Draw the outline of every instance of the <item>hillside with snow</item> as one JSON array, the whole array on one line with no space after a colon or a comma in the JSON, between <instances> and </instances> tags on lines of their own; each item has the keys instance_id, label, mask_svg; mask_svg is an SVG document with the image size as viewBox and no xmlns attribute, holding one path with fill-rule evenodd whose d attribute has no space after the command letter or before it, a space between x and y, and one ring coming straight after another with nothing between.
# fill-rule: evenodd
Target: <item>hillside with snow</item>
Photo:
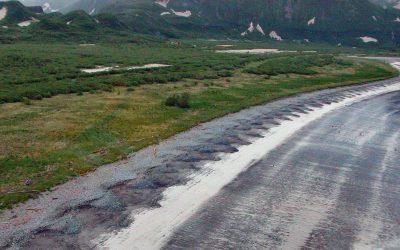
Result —
<instances>
[{"instance_id":1,"label":"hillside with snow","mask_svg":"<svg viewBox=\"0 0 400 250\"><path fill-rule=\"evenodd\" d=\"M59 11L66 13L71 11L82 10L99 22L88 26L105 25L110 28L136 33L156 35L162 37L228 37L240 39L271 39L279 42L284 41L315 42L326 41L331 43L355 45L359 44L400 44L400 11L393 8L381 7L381 4L395 4L395 0L377 0L373 3L363 0L310 0L306 1L284 0L185 0L71 0L67 1L57 0L23 0L31 5L41 5L44 11L48 13ZM62 24L52 25L53 17L46 20L46 26L38 25L42 27L55 29ZM33 16L21 21L31 22L40 22L40 17ZM61 25L68 25L63 29L70 29L74 23L71 19ZM0 15L4 19L6 10L2 9ZM101 19L108 20L101 23Z\"/></svg>"}]
</instances>

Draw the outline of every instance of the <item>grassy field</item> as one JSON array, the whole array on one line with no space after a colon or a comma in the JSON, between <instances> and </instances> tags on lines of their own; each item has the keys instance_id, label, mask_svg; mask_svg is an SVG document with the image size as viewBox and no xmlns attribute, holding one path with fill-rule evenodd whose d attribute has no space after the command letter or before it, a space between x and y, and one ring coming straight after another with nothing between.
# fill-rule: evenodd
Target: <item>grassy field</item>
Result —
<instances>
[{"instance_id":1,"label":"grassy field","mask_svg":"<svg viewBox=\"0 0 400 250\"><path fill-rule=\"evenodd\" d=\"M57 44L16 44L0 46L0 96L0 103L21 101L25 97L31 99L40 99L60 94L78 93L99 90L109 91L115 86L136 86L148 83L162 83L178 81L184 78L211 79L229 75L231 70L239 67L252 60L256 60L260 56L236 55L231 55L216 53L210 49L198 49L189 44L177 42L167 42L160 44L124 44L108 45L78 44L63 45ZM92 74L87 74L80 70L84 68L93 68L97 66L117 66L121 67L138 66L153 63L169 64L173 67L154 70L122 70Z\"/></svg>"},{"instance_id":2,"label":"grassy field","mask_svg":"<svg viewBox=\"0 0 400 250\"><path fill-rule=\"evenodd\" d=\"M352 66L351 62L340 59L338 59L331 55L315 55L317 54L292 56L280 55L279 54L273 57L272 57L256 67L252 67L248 68L245 72L254 74L272 76L283 74L315 75L319 73L312 67L321 67L329 65L342 66Z\"/></svg>"},{"instance_id":3,"label":"grassy field","mask_svg":"<svg viewBox=\"0 0 400 250\"><path fill-rule=\"evenodd\" d=\"M222 76L229 76L233 70L241 67L248 62L259 60L264 56L237 55L218 53L213 52L217 49L222 49L217 45L230 44L237 48L268 48L272 46L276 48L303 51L312 50L313 46L306 44L287 44L254 42L220 41L188 41L152 41L136 43L108 43L90 44L28 43L6 44L0 46L0 94L0 103L16 102L21 101L25 98L36 100L60 94L79 93L100 90L110 91L114 86L137 86L141 84L175 82L185 78L206 79L218 78ZM97 66L117 66L121 67L145 65L151 63L158 63L172 65L172 67L155 70L116 71L94 74L87 74L80 70L84 68L93 68ZM314 48L327 53L365 53L366 49L338 48L330 46L313 44ZM283 65L289 65L288 62L282 61Z\"/></svg>"},{"instance_id":4,"label":"grassy field","mask_svg":"<svg viewBox=\"0 0 400 250\"><path fill-rule=\"evenodd\" d=\"M113 79L106 91L89 92L74 94L65 94L23 103L19 102L0 104L0 175L0 209L7 208L18 202L31 198L39 193L78 175L84 174L101 165L123 159L130 153L158 142L198 124L247 107L302 92L357 83L372 80L388 78L397 75L396 71L383 63L324 56L316 59L330 58L328 63L302 65L308 70L312 70L313 74L295 74L291 71L268 75L264 71L271 61L280 58L282 67L290 68L289 59L305 55L253 56L216 54L209 50L190 48L183 50L177 49L170 45L159 48L131 47L128 54L125 46L118 46L111 51L107 47L95 48L67 45L63 48L50 46L45 54L46 47L42 46L32 49L32 45L23 45L0 49L6 52L0 54L2 67L0 76L7 79L2 82L0 91L2 98L21 94L27 88L34 86L40 93L42 84L47 89L62 89L63 84L80 83L87 81L94 83L86 90L101 90L97 83ZM131 65L155 62L173 64L174 68L97 75L83 78L78 68L99 65ZM170 107L165 105L166 98L183 93L190 93L189 108ZM36 58L32 61L23 59L25 66L16 63L7 56L21 55L28 51L26 58ZM144 77L167 77L161 84L156 78L137 83L137 78ZM45 67L33 67L42 59ZM172 80L168 78L171 74L180 75ZM53 73L47 71L53 67L58 67ZM61 80L57 80L58 75L67 76ZM7 65L13 65L15 71L11 71ZM306 60L298 60L299 66Z\"/></svg>"}]
</instances>

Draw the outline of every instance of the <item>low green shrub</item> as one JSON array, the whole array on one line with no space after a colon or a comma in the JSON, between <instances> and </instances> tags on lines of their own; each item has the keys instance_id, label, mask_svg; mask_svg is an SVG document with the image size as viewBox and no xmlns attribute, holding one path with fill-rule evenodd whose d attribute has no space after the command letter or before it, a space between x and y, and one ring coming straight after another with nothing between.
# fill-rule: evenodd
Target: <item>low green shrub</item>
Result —
<instances>
[{"instance_id":1,"label":"low green shrub","mask_svg":"<svg viewBox=\"0 0 400 250\"><path fill-rule=\"evenodd\" d=\"M165 100L165 105L168 106L173 107L171 106L176 106L177 102L177 98L178 99L176 95L171 96L167 97L166 102Z\"/></svg>"},{"instance_id":2,"label":"low green shrub","mask_svg":"<svg viewBox=\"0 0 400 250\"><path fill-rule=\"evenodd\" d=\"M32 104L30 99L26 97L24 97L23 96L22 101L25 105L31 105Z\"/></svg>"},{"instance_id":3,"label":"low green shrub","mask_svg":"<svg viewBox=\"0 0 400 250\"><path fill-rule=\"evenodd\" d=\"M32 100L39 100L43 99L43 98L42 94L38 91L30 91L26 92L24 97L26 97Z\"/></svg>"},{"instance_id":4,"label":"low green shrub","mask_svg":"<svg viewBox=\"0 0 400 250\"><path fill-rule=\"evenodd\" d=\"M77 48L76 44L66 45L57 43L50 45L42 46L42 44L13 44L0 47L0 103L23 101L22 97L33 99L47 98L59 94L68 94L81 92L98 91L112 91L112 87L123 86L129 87L147 84L160 84L177 82L184 79L205 80L232 76L232 71L250 62L261 60L265 56L253 55L240 55L217 53L200 49L192 49L185 51L167 46L156 41L150 49L146 46L129 44L125 46L115 46L111 44L97 44L96 49L88 48ZM92 68L98 65L118 65L122 67L133 65L142 65L152 62L158 62L172 65L171 67L147 69L127 70L117 70L110 72L101 72L94 74L81 73L81 68ZM142 55L139 60L137 53Z\"/></svg>"},{"instance_id":5,"label":"low green shrub","mask_svg":"<svg viewBox=\"0 0 400 250\"><path fill-rule=\"evenodd\" d=\"M246 73L256 74L261 75L274 76L284 74L314 75L318 73L311 67L322 67L333 64L343 66L348 66L352 65L342 59L338 59L331 55L286 55L282 56L273 56L257 67L250 68L245 70Z\"/></svg>"},{"instance_id":6,"label":"low green shrub","mask_svg":"<svg viewBox=\"0 0 400 250\"><path fill-rule=\"evenodd\" d=\"M190 97L188 93L184 93L179 96L177 106L181 108L188 108L190 107L189 102Z\"/></svg>"},{"instance_id":7,"label":"low green shrub","mask_svg":"<svg viewBox=\"0 0 400 250\"><path fill-rule=\"evenodd\" d=\"M175 94L171 96L170 96L166 99L165 104L166 106L184 108L188 108L190 107L189 102L190 96L188 93L184 93L182 94Z\"/></svg>"}]
</instances>

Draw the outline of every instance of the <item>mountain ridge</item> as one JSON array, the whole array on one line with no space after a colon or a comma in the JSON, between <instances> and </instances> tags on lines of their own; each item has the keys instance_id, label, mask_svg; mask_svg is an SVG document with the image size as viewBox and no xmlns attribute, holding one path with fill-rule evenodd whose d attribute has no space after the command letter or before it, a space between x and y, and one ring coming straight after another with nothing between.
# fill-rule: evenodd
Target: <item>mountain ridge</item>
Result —
<instances>
[{"instance_id":1,"label":"mountain ridge","mask_svg":"<svg viewBox=\"0 0 400 250\"><path fill-rule=\"evenodd\" d=\"M80 17L85 16L86 20L81 19L81 23L91 19L96 20L97 24L92 24L91 28L101 27L128 32L152 35L169 38L190 37L221 37L239 39L271 39L279 41L286 40L304 42L310 42L323 41L331 43L353 45L372 44L373 43L399 45L400 23L400 11L393 9L385 9L375 4L361 0L310 0L306 1L298 0L222 0L218 1L208 0L89 0L85 2L86 14L79 12ZM44 14L46 15L31 15L30 21L34 22L44 20L49 27L71 25L70 21L59 15ZM0 2L0 6L7 3L20 8L22 13L27 7L12 1L10 2ZM73 9L78 8L81 1L77 0ZM82 30L87 30L85 25L81 26ZM47 28L38 23L37 27ZM51 25L52 21L58 25ZM0 20L0 25L5 22ZM69 13L63 16L72 15Z\"/></svg>"}]
</instances>

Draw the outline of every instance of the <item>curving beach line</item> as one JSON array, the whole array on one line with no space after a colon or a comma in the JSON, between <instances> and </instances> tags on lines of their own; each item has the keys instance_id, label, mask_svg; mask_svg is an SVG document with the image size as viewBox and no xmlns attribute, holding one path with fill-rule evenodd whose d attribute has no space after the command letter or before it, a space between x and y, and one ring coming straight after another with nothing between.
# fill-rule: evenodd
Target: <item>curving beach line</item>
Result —
<instances>
[{"instance_id":1,"label":"curving beach line","mask_svg":"<svg viewBox=\"0 0 400 250\"><path fill-rule=\"evenodd\" d=\"M299 130L316 120L326 115L335 110L371 97L400 90L400 82L388 86L376 87L365 92L359 93L352 97L346 98L336 103L327 104L319 108L315 108L307 114L295 114L299 116L291 117L291 121L284 121L278 126L263 134L264 137L256 140L249 145L243 146L239 148L238 152L221 156L222 160L217 162L212 162L205 164L199 172L191 176L191 180L186 185L169 187L163 194L163 199L160 203L160 207L144 211L138 214L132 214L134 221L130 226L116 233L101 235L94 243L101 249L160 249L168 240L175 230L200 209L203 204L218 193L223 187L232 181L242 172L247 170L251 165L288 139Z\"/></svg>"}]
</instances>

